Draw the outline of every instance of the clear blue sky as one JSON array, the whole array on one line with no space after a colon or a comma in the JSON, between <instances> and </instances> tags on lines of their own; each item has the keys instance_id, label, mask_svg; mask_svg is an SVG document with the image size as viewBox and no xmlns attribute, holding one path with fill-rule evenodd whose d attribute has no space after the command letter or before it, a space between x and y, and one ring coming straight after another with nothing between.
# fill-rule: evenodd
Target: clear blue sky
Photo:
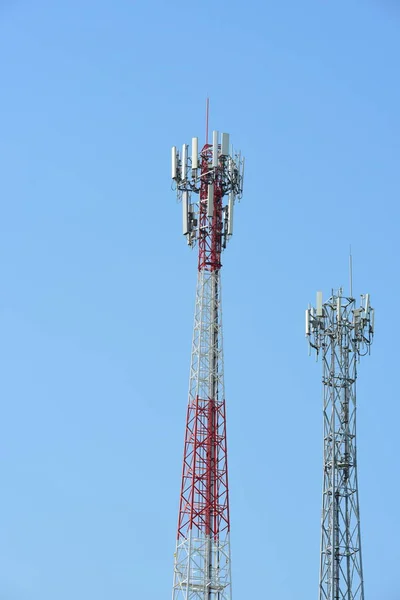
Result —
<instances>
[{"instance_id":1,"label":"clear blue sky","mask_svg":"<svg viewBox=\"0 0 400 600\"><path fill-rule=\"evenodd\" d=\"M332 287L347 285L347 251L351 242L354 256L354 292L370 292L376 311L376 338L371 357L364 358L359 370L359 474L366 591L368 600L399 600L399 435L397 301L400 295L399 272L400 9L396 0L300 0L229 2L63 0L1 0L0 5L0 198L1 313L0 332L0 600L153 600L170 599L196 279L196 256L186 248L181 232L181 211L170 188L170 146L204 134L205 96L211 97L211 128L229 131L248 159L244 199L236 211L235 235L224 257L223 296L232 522L233 586L235 600L287 600L317 598L322 474L321 365L308 357L304 331L304 310L320 288L327 297Z\"/></svg>"}]
</instances>

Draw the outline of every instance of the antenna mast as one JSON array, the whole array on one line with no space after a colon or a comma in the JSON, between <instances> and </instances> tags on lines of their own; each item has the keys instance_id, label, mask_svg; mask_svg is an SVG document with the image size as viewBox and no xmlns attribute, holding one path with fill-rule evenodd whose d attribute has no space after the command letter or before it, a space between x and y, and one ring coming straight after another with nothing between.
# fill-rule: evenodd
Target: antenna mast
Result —
<instances>
[{"instance_id":1,"label":"antenna mast","mask_svg":"<svg viewBox=\"0 0 400 600\"><path fill-rule=\"evenodd\" d=\"M349 260L349 274L350 292L350 297L354 296L353 295L353 279L352 260L352 252L351 247L350 245Z\"/></svg>"},{"instance_id":2,"label":"antenna mast","mask_svg":"<svg viewBox=\"0 0 400 600\"><path fill-rule=\"evenodd\" d=\"M230 522L229 513L224 375L222 335L221 280L221 254L233 232L233 212L235 201L242 196L244 168L244 159L229 147L229 134L213 131L212 144L206 142L202 150L198 152L198 138L192 138L191 157L188 156L188 145L184 144L181 153L172 147L172 176L183 211L183 232L189 246L193 247L198 243L198 273L185 440L176 547L174 565L173 600L231 600ZM208 104L207 100L207 126L208 131Z\"/></svg>"},{"instance_id":3,"label":"antenna mast","mask_svg":"<svg viewBox=\"0 0 400 600\"><path fill-rule=\"evenodd\" d=\"M311 347L322 354L323 374L322 378L324 403L323 409L324 437L323 486L319 600L364 600L364 588L362 562L356 451L356 389L357 367L360 357L369 353L374 333L374 311L371 307L369 293L362 297L362 306L357 308L353 297L344 297L341 288L323 304L321 291L317 293L316 308L306 309L306 333Z\"/></svg>"},{"instance_id":4,"label":"antenna mast","mask_svg":"<svg viewBox=\"0 0 400 600\"><path fill-rule=\"evenodd\" d=\"M205 139L206 141L206 145L208 145L209 124L209 99L207 96L206 105L206 135Z\"/></svg>"}]
</instances>

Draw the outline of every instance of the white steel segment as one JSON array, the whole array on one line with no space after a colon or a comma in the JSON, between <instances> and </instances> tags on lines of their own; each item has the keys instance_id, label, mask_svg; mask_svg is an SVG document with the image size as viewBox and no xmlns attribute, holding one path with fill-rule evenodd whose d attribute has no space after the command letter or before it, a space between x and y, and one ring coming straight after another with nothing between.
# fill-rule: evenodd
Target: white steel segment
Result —
<instances>
[{"instance_id":1,"label":"white steel segment","mask_svg":"<svg viewBox=\"0 0 400 600\"><path fill-rule=\"evenodd\" d=\"M230 540L228 534L223 542L216 543L208 536L196 538L191 535L186 539L178 541L174 558L174 575L173 600L231 600ZM216 559L210 567L209 558L210 552Z\"/></svg>"},{"instance_id":2,"label":"white steel segment","mask_svg":"<svg viewBox=\"0 0 400 600\"><path fill-rule=\"evenodd\" d=\"M222 309L221 300L220 272L201 270L198 275L192 348L189 387L189 402L197 397L205 399L210 395L210 391L215 385L215 392L214 396L215 401L225 399L223 363Z\"/></svg>"},{"instance_id":3,"label":"white steel segment","mask_svg":"<svg viewBox=\"0 0 400 600\"><path fill-rule=\"evenodd\" d=\"M221 297L221 279L220 270L212 271L200 270L198 274L189 385L189 405L197 398L205 399L211 396L216 401L225 399L223 360L222 314ZM194 527L184 539L178 537L174 559L173 600L231 600L231 566L229 529L222 530L217 540Z\"/></svg>"},{"instance_id":4,"label":"white steel segment","mask_svg":"<svg viewBox=\"0 0 400 600\"><path fill-rule=\"evenodd\" d=\"M311 346L322 351L324 404L323 408L324 448L320 570L319 600L364 600L364 589L361 547L360 520L357 474L356 429L356 391L357 363L360 356L367 353L372 340L371 315L355 308L355 299L343 297L340 291L321 307L320 315L315 316L310 312Z\"/></svg>"}]
</instances>

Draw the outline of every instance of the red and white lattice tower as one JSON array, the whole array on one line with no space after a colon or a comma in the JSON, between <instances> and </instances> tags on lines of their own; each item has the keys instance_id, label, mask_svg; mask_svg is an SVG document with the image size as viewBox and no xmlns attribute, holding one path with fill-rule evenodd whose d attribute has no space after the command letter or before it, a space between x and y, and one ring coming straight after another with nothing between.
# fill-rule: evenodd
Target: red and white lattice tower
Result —
<instances>
[{"instance_id":1,"label":"red and white lattice tower","mask_svg":"<svg viewBox=\"0 0 400 600\"><path fill-rule=\"evenodd\" d=\"M235 200L241 198L243 185L244 159L229 146L229 134L214 131L212 144L206 143L199 153L198 138L192 138L191 157L185 143L180 154L174 146L172 150L172 178L183 206L183 232L190 246L198 245L198 275L186 426L182 478L174 568L173 600L231 600L230 524L229 511L226 427L222 332L221 289L221 254L233 232L233 211Z\"/></svg>"}]
</instances>

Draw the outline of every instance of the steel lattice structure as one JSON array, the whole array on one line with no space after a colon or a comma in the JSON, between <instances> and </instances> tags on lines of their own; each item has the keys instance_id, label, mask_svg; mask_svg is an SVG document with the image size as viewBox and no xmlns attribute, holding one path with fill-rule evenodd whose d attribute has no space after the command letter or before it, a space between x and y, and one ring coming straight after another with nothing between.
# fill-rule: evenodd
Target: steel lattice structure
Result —
<instances>
[{"instance_id":1,"label":"steel lattice structure","mask_svg":"<svg viewBox=\"0 0 400 600\"><path fill-rule=\"evenodd\" d=\"M221 253L233 231L233 208L236 199L242 196L244 160L229 147L229 134L222 134L221 144L218 132L213 131L213 144L206 143L199 154L197 138L193 138L191 157L188 156L188 147L185 143L180 154L174 146L172 150L172 177L183 207L183 232L190 246L198 245L198 275L186 426L176 548L174 562L173 600L231 600L231 567L229 535L230 531L223 353L221 295Z\"/></svg>"},{"instance_id":2,"label":"steel lattice structure","mask_svg":"<svg viewBox=\"0 0 400 600\"><path fill-rule=\"evenodd\" d=\"M374 311L370 306L369 293L362 297L362 307L356 308L355 298L344 296L340 288L323 304L321 291L317 293L317 307L306 310L306 333L311 347L322 354L323 410L324 447L320 571L319 600L364 600L364 587L361 548L360 519L357 472L356 429L356 389L357 365L361 356L369 353L374 331Z\"/></svg>"}]
</instances>

